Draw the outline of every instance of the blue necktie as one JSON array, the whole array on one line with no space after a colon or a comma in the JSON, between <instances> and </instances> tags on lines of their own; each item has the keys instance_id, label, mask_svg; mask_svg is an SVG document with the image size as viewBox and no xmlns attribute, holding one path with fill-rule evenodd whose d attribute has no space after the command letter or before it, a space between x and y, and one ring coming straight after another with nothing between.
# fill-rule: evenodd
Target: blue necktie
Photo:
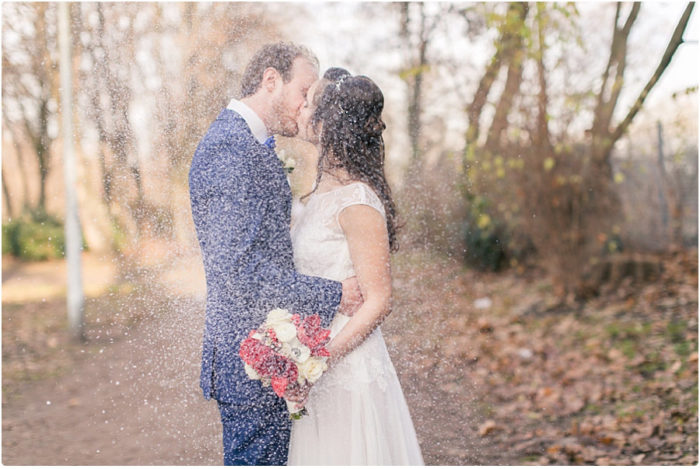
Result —
<instances>
[{"instance_id":1,"label":"blue necktie","mask_svg":"<svg viewBox=\"0 0 700 469\"><path fill-rule=\"evenodd\" d=\"M264 145L273 150L275 149L276 144L274 135L269 137L265 140Z\"/></svg>"}]
</instances>

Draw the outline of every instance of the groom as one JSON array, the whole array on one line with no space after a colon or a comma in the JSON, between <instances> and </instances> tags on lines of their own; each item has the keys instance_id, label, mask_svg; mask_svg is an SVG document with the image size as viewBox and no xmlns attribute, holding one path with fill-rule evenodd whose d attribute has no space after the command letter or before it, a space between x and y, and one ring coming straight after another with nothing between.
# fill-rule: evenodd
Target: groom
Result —
<instances>
[{"instance_id":1,"label":"groom","mask_svg":"<svg viewBox=\"0 0 700 469\"><path fill-rule=\"evenodd\" d=\"M218 403L223 426L224 465L282 465L286 463L291 425L285 403L259 381L248 379L238 353L239 345L249 332L261 324L271 309L284 308L301 315L320 314L324 328L328 327L336 311L351 316L363 301L356 279L339 282L299 274L294 268L290 232L291 192L282 166L275 153L273 134L294 137L298 131L296 120L312 83L318 79L318 60L307 48L288 43L267 44L253 56L244 73L241 86L241 100L232 100L212 124L196 149L189 174L191 209L203 259L207 285L207 300L200 384L207 399L214 398Z\"/></svg>"}]
</instances>

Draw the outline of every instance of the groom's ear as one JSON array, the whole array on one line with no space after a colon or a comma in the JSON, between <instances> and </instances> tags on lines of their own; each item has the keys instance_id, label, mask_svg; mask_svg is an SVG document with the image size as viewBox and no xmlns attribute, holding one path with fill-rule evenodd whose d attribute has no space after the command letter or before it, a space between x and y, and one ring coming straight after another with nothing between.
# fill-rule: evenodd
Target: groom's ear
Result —
<instances>
[{"instance_id":1,"label":"groom's ear","mask_svg":"<svg viewBox=\"0 0 700 469\"><path fill-rule=\"evenodd\" d=\"M264 70L262 78L261 87L266 91L270 92L274 91L277 84L282 78L278 71L274 67L269 67Z\"/></svg>"}]
</instances>

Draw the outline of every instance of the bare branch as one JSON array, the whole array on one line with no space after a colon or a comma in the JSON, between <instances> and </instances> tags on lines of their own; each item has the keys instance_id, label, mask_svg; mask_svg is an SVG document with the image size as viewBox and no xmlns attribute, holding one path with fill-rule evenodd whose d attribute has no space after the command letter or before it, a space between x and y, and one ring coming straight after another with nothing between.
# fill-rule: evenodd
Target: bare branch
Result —
<instances>
[{"instance_id":1,"label":"bare branch","mask_svg":"<svg viewBox=\"0 0 700 469\"><path fill-rule=\"evenodd\" d=\"M684 11L676 27L663 56L658 66L625 118L617 127L612 135L610 147L623 135L642 106L650 91L656 84L670 63L677 49L683 42L683 34L688 24L695 2L690 2Z\"/></svg>"}]
</instances>

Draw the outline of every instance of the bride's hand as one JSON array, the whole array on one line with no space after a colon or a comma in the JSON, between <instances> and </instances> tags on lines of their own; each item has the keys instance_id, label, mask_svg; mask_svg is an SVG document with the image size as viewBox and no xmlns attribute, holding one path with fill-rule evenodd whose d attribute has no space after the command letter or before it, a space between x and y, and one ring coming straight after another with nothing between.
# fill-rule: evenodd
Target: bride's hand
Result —
<instances>
[{"instance_id":1,"label":"bride's hand","mask_svg":"<svg viewBox=\"0 0 700 469\"><path fill-rule=\"evenodd\" d=\"M364 302L364 300L357 277L351 277L342 281L342 295L339 307L339 313L348 316L353 316L356 311L361 307Z\"/></svg>"},{"instance_id":2,"label":"bride's hand","mask_svg":"<svg viewBox=\"0 0 700 469\"><path fill-rule=\"evenodd\" d=\"M284 397L286 400L297 403L302 408L305 404L312 386L308 384L303 385L299 385L297 381L293 384L288 386L285 392Z\"/></svg>"}]
</instances>

